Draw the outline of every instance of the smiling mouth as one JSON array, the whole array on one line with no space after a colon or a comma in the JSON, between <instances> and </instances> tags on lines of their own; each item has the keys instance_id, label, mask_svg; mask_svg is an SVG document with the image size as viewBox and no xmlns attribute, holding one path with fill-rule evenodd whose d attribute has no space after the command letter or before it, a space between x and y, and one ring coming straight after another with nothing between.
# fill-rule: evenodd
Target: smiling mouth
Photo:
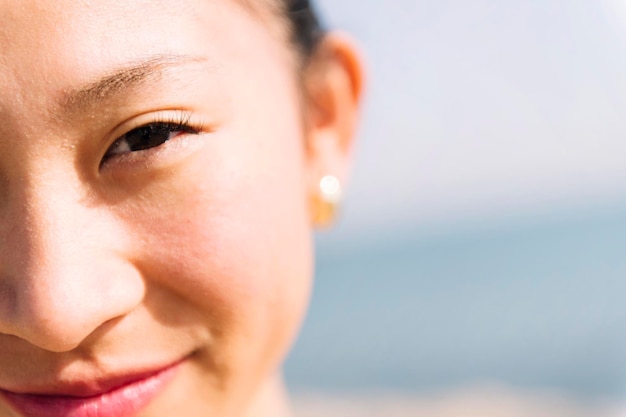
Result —
<instances>
[{"instance_id":1,"label":"smiling mouth","mask_svg":"<svg viewBox=\"0 0 626 417\"><path fill-rule=\"evenodd\" d=\"M0 395L20 416L27 417L131 417L135 416L161 392L175 376L182 363L177 363L149 374L133 378L113 389L89 395L78 394L70 389L60 395L54 395L34 393L22 393L0 390Z\"/></svg>"}]
</instances>

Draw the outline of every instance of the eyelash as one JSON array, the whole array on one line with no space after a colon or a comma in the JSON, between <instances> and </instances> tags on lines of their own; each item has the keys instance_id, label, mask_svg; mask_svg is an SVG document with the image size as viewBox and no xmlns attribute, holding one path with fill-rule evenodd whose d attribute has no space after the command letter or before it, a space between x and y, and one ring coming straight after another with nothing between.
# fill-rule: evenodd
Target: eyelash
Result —
<instances>
[{"instance_id":1,"label":"eyelash","mask_svg":"<svg viewBox=\"0 0 626 417\"><path fill-rule=\"evenodd\" d=\"M188 134L198 134L202 131L204 127L190 124L191 114L187 112L181 112L170 117L158 118L150 122L130 130L115 140L112 145L108 148L103 158L103 163L112 158L135 152L146 151L162 145L171 140L181 135ZM136 139L133 142L129 139ZM133 134L137 136L133 138ZM152 140L156 137L156 141Z\"/></svg>"}]
</instances>

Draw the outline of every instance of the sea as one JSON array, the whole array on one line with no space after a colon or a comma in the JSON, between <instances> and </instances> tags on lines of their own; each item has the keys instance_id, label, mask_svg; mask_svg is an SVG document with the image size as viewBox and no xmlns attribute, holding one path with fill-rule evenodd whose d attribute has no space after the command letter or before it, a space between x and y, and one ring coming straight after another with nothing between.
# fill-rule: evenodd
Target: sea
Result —
<instances>
[{"instance_id":1,"label":"sea","mask_svg":"<svg viewBox=\"0 0 626 417\"><path fill-rule=\"evenodd\" d=\"M336 393L363 392L382 390L423 393L449 390L468 385L493 382L519 388L555 390L579 399L622 401L626 398L626 202L583 210L560 210L516 218L486 219L438 228L407 225L380 230L370 235L338 238L331 234L318 236L316 278L310 310L299 338L286 363L285 372L290 389L296 392L318 391Z\"/></svg>"}]
</instances>

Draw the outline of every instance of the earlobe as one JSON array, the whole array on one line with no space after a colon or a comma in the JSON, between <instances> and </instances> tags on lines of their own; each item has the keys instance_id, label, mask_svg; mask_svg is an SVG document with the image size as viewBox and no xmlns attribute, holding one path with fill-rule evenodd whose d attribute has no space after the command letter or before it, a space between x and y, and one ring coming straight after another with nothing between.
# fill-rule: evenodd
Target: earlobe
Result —
<instances>
[{"instance_id":1,"label":"earlobe","mask_svg":"<svg viewBox=\"0 0 626 417\"><path fill-rule=\"evenodd\" d=\"M339 200L341 187L346 181L356 128L363 87L363 65L355 46L345 35L332 33L327 35L312 59L307 70L305 82L306 91L307 135L307 157L310 169L310 192L312 204L311 211L314 226L327 225L334 218Z\"/></svg>"}]
</instances>

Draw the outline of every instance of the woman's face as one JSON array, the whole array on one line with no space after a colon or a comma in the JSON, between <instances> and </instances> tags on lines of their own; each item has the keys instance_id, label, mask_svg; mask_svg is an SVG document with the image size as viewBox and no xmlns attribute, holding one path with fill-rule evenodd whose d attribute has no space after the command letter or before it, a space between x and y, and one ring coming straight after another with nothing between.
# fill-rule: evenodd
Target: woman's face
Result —
<instances>
[{"instance_id":1,"label":"woman's face","mask_svg":"<svg viewBox=\"0 0 626 417\"><path fill-rule=\"evenodd\" d=\"M0 416L126 417L142 406L141 416L238 416L259 396L281 360L299 324L308 298L311 264L309 196L313 177L321 173L304 145L306 138L295 59L276 21L233 0L177 1L0 0L0 343ZM77 414L58 414L59 403ZM51 397L32 397L14 394L43 394ZM100 394L113 389L110 399Z\"/></svg>"}]
</instances>

